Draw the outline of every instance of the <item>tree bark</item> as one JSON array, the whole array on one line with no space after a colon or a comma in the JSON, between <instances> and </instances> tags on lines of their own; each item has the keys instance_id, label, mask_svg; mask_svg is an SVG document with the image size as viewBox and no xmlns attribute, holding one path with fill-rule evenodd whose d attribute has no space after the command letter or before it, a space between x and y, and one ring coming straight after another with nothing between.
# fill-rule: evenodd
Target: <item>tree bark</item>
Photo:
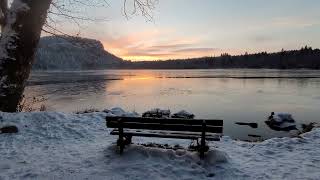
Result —
<instances>
[{"instance_id":1,"label":"tree bark","mask_svg":"<svg viewBox=\"0 0 320 180\"><path fill-rule=\"evenodd\" d=\"M3 28L5 24L6 16L8 5L8 4L7 0L1 0L0 3L0 21L1 31L3 31L2 28Z\"/></svg>"},{"instance_id":2,"label":"tree bark","mask_svg":"<svg viewBox=\"0 0 320 180\"><path fill-rule=\"evenodd\" d=\"M0 43L0 111L9 112L15 112L19 103L22 98L23 92L33 64L37 46L40 38L42 28L45 22L50 5L52 0L14 0L11 6L6 13L5 22L2 28Z\"/></svg>"}]
</instances>

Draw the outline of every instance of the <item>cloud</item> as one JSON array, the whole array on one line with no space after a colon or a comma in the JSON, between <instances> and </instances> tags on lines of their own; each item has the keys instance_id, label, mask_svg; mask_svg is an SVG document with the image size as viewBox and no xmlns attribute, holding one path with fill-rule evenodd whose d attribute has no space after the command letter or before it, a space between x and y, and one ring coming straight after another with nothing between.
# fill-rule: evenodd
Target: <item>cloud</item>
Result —
<instances>
[{"instance_id":1,"label":"cloud","mask_svg":"<svg viewBox=\"0 0 320 180\"><path fill-rule=\"evenodd\" d=\"M180 37L172 36L173 32L164 30L162 31L158 30L156 31L150 30L152 31L145 31L126 35L115 38L110 38L106 37L104 41L104 45L105 49L125 59L132 60L156 60L161 59L184 58L193 57L208 56L213 55L215 50L217 49L209 47L198 47L201 42L198 37Z\"/></svg>"},{"instance_id":2,"label":"cloud","mask_svg":"<svg viewBox=\"0 0 320 180\"><path fill-rule=\"evenodd\" d=\"M132 56L135 56L140 57L144 56L160 58L163 57L167 58L168 57L176 55L172 53L159 53L143 52L131 52L127 54L125 54L123 55L128 57Z\"/></svg>"},{"instance_id":3,"label":"cloud","mask_svg":"<svg viewBox=\"0 0 320 180\"><path fill-rule=\"evenodd\" d=\"M308 27L320 24L320 21L317 19L310 18L306 17L281 17L273 19L272 25L276 27L287 28L301 28Z\"/></svg>"},{"instance_id":4,"label":"cloud","mask_svg":"<svg viewBox=\"0 0 320 180\"><path fill-rule=\"evenodd\" d=\"M216 48L186 48L184 49L180 49L173 51L176 52L212 52L220 49Z\"/></svg>"},{"instance_id":5,"label":"cloud","mask_svg":"<svg viewBox=\"0 0 320 180\"><path fill-rule=\"evenodd\" d=\"M317 18L306 16L303 17L299 16L286 16L282 17L278 17L259 22L253 22L249 27L250 30L257 31L266 30L266 29L270 30L289 29L293 29L306 28L318 25L320 25L320 20Z\"/></svg>"},{"instance_id":6,"label":"cloud","mask_svg":"<svg viewBox=\"0 0 320 180\"><path fill-rule=\"evenodd\" d=\"M134 46L138 45L138 43L143 41L144 40L150 39L152 38L160 35L160 31L150 30L149 31L145 31L136 33L133 33L115 38L113 37L105 37L104 41L105 45L117 48L120 48Z\"/></svg>"},{"instance_id":7,"label":"cloud","mask_svg":"<svg viewBox=\"0 0 320 180\"><path fill-rule=\"evenodd\" d=\"M169 44L165 45L161 45L151 46L150 49L164 49L162 48L171 49L175 49L185 47L189 47L193 45L191 44Z\"/></svg>"},{"instance_id":8,"label":"cloud","mask_svg":"<svg viewBox=\"0 0 320 180\"><path fill-rule=\"evenodd\" d=\"M258 35L256 36L255 36L251 39L255 42L262 43L271 41L274 39L272 37L265 35Z\"/></svg>"},{"instance_id":9,"label":"cloud","mask_svg":"<svg viewBox=\"0 0 320 180\"><path fill-rule=\"evenodd\" d=\"M154 47L148 47L137 49L131 49L127 51L128 52L122 55L125 57L135 60L143 60L142 57L149 57L148 59L164 59L183 58L197 57L206 56L210 56L214 54L214 53L219 50L215 48L205 48L207 47L201 48L194 47L188 48L179 48L182 46L174 46L174 48L167 48L167 46L162 46L164 47L158 47L155 51Z\"/></svg>"}]
</instances>

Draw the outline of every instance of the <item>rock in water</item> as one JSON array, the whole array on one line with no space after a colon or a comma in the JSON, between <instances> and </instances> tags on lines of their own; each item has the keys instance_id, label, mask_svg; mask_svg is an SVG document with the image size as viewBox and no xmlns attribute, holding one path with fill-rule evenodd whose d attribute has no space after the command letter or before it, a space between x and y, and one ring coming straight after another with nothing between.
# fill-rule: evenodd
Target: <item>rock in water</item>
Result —
<instances>
[{"instance_id":1,"label":"rock in water","mask_svg":"<svg viewBox=\"0 0 320 180\"><path fill-rule=\"evenodd\" d=\"M5 126L1 128L0 129L0 133L18 133L19 130L18 129L16 126Z\"/></svg>"},{"instance_id":2,"label":"rock in water","mask_svg":"<svg viewBox=\"0 0 320 180\"><path fill-rule=\"evenodd\" d=\"M303 128L302 133L310 132L315 126L315 123L310 123L308 124L302 124L302 130Z\"/></svg>"},{"instance_id":3,"label":"rock in water","mask_svg":"<svg viewBox=\"0 0 320 180\"><path fill-rule=\"evenodd\" d=\"M252 128L258 128L258 124L256 123L247 123L241 122L237 122L234 124L241 125L246 125Z\"/></svg>"}]
</instances>

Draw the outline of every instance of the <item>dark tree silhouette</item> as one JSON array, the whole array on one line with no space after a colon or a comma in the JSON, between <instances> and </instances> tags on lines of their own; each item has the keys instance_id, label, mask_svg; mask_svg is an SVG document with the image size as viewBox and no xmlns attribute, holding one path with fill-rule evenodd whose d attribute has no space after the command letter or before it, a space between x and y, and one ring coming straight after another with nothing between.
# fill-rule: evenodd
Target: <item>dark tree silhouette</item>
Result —
<instances>
[{"instance_id":1,"label":"dark tree silhouette","mask_svg":"<svg viewBox=\"0 0 320 180\"><path fill-rule=\"evenodd\" d=\"M240 55L232 56L226 53L221 54L221 56L217 57L206 57L187 59L170 60L160 61L141 61L137 62L131 61L125 61L121 67L121 68L138 69L202 69L232 68L258 68L281 69L320 69L320 49L313 49L307 46L297 50L293 50L289 51L281 50L280 52L272 53L263 52L259 53L251 54L245 53L244 55Z\"/></svg>"}]
</instances>

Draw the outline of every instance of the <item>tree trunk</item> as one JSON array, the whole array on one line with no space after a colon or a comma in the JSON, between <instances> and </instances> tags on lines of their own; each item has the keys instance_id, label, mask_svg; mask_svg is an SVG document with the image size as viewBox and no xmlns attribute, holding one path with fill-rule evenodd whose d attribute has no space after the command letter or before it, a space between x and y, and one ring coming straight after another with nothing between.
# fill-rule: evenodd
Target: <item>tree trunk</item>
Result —
<instances>
[{"instance_id":1,"label":"tree trunk","mask_svg":"<svg viewBox=\"0 0 320 180\"><path fill-rule=\"evenodd\" d=\"M15 112L22 97L26 82L29 76L40 37L42 28L45 22L47 16L47 12L50 6L52 0L14 0L11 6L6 13L5 21L2 28L0 43L0 111L9 112Z\"/></svg>"},{"instance_id":2,"label":"tree trunk","mask_svg":"<svg viewBox=\"0 0 320 180\"><path fill-rule=\"evenodd\" d=\"M6 16L8 3L7 0L1 0L0 3L0 21L1 31L3 31L2 27L3 28L4 27Z\"/></svg>"}]
</instances>

